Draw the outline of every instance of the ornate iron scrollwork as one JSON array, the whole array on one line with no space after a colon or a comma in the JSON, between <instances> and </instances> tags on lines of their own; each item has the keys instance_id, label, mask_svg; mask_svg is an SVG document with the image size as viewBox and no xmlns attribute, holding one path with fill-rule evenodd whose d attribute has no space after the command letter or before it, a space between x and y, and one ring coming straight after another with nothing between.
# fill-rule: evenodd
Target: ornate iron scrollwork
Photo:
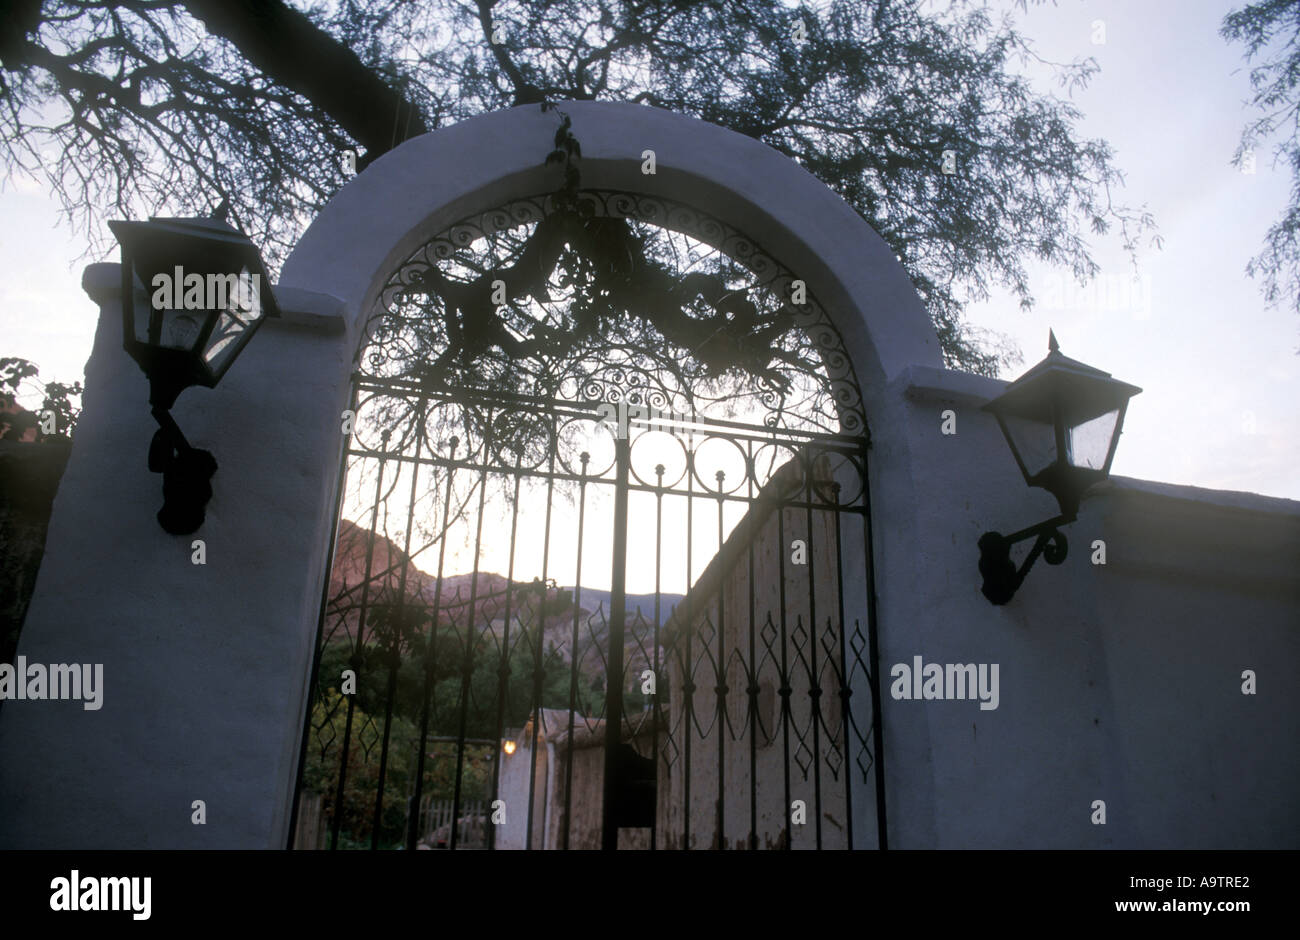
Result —
<instances>
[{"instance_id":1,"label":"ornate iron scrollwork","mask_svg":"<svg viewBox=\"0 0 1300 940\"><path fill-rule=\"evenodd\" d=\"M729 296L745 298L757 323L790 323L753 362L722 369L706 355L714 345L734 354L747 337L772 333L747 332L738 312L704 318L698 297L685 307L683 323L702 322L719 327L694 348L683 347L641 322L600 322L601 332L573 341L586 325L576 322L572 306L581 289L562 273L552 272L544 292L550 302L503 303L496 308L499 345L484 341L473 359L448 363L444 352L463 338L448 333L472 328L447 316L446 304L431 283L466 285L490 272L518 263L528 238L554 209L551 195L518 200L454 224L410 254L385 283L367 326L368 342L359 364L362 378L414 380L431 389L467 388L590 403L620 403L712 418L734 418L738 409L765 426L860 435L867 427L858 384L838 331L815 297L807 293L804 303L790 303L795 277L746 235L697 209L662 199L618 191L594 190L580 193L578 210L584 217L626 220L648 255L686 277L693 274L725 277ZM509 347L528 350L528 356L516 356Z\"/></svg>"}]
</instances>

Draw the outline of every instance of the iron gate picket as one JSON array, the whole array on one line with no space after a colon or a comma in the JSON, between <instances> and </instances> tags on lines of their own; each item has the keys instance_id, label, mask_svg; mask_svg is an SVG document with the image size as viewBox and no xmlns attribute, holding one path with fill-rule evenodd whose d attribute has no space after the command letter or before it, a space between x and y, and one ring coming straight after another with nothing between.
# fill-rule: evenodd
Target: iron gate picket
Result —
<instances>
[{"instance_id":1,"label":"iron gate picket","mask_svg":"<svg viewBox=\"0 0 1300 940\"><path fill-rule=\"evenodd\" d=\"M615 847L620 844L644 847L853 847L854 777L876 793L876 845L885 846L883 772L879 751L879 691L874 682L875 643L865 438L750 425L623 407L462 391L453 397L432 395L417 384L357 376L355 410L395 405L421 433L382 432L378 447L355 441L345 454L351 478L366 464L375 482L366 530L340 531L317 657L316 697L305 761L318 771L338 763L327 788L310 772L306 783L325 793L329 846L392 844L394 776L406 793L402 843L410 850L426 840L417 823L431 771L452 767L450 849L460 847L463 804L472 798L526 818L521 847ZM526 806L502 799L506 746L528 753ZM383 537L384 484L405 492L405 544L397 549ZM437 571L410 553L412 536L429 502L435 502ZM413 725L419 715L415 754L395 766L394 719ZM591 540L610 533L594 554L609 565L609 592L592 603ZM321 670L342 651L366 695L338 695L342 677ZM654 590L628 604L626 581L631 564L652 565ZM446 561L456 533L473 542L472 570L449 575ZM505 580L480 568L486 538L508 545ZM555 581L560 546L573 552L571 595ZM665 546L665 506L685 518L685 537ZM668 568L684 569L685 597L664 597ZM368 828L354 808L358 786L373 791ZM533 445L498 443L526 423ZM541 547L525 570L520 544L540 537ZM550 745L565 756L538 779ZM639 503L632 549L629 559L629 503ZM503 825L487 824L486 847L496 848ZM468 794L466 769L476 767L478 791ZM600 800L590 799L600 763ZM364 543L364 574L354 570ZM845 572L850 554L862 567Z\"/></svg>"},{"instance_id":2,"label":"iron gate picket","mask_svg":"<svg viewBox=\"0 0 1300 940\"><path fill-rule=\"evenodd\" d=\"M584 188L579 194L531 196L460 220L422 245L388 276L375 304L354 378L335 516L297 789L311 801L309 813L294 812L293 845L416 847L443 841L419 822L428 797L452 806L445 843L460 848L464 806L481 800L492 811L483 836L485 847L811 847L886 845L865 412L850 357L834 324L806 284L745 234L692 206L645 194ZM646 281L615 284L628 308L620 315L589 282L596 268L576 256L508 297L502 276L560 230L611 270L651 272ZM328 833L299 831L313 819Z\"/></svg>"}]
</instances>

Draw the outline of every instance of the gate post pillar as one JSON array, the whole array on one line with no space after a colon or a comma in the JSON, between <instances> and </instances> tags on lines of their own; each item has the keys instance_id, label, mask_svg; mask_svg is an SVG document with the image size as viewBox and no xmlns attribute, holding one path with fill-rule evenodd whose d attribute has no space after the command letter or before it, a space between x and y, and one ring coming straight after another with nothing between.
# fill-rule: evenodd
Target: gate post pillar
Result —
<instances>
[{"instance_id":1,"label":"gate post pillar","mask_svg":"<svg viewBox=\"0 0 1300 940\"><path fill-rule=\"evenodd\" d=\"M329 532L351 347L346 343L339 301L305 291L276 291L286 316L265 324L217 389L190 388L172 412L194 446L212 451L219 465L204 525L193 535L169 536L154 518L162 500L162 480L145 466L153 426L146 378L122 349L119 265L89 265L82 284L101 311L86 375L85 406L53 508L43 561L17 651L30 664L103 664L100 708L87 711L81 701L5 701L0 718L0 848L91 849L122 848L279 848L285 845ZM194 564L196 539L204 540L205 564ZM207 821L192 822L201 799Z\"/></svg>"}]
</instances>

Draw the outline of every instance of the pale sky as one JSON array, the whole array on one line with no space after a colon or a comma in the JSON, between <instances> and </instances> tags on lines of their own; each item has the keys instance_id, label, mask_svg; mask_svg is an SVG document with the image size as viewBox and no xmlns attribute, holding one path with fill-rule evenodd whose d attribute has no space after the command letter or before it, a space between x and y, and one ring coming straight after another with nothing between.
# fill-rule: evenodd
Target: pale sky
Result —
<instances>
[{"instance_id":1,"label":"pale sky","mask_svg":"<svg viewBox=\"0 0 1300 940\"><path fill-rule=\"evenodd\" d=\"M1109 141L1127 181L1118 201L1150 209L1165 241L1162 249L1141 254L1140 290L1131 290L1132 270L1117 237L1092 240L1102 275L1092 298L1063 272L1031 267L1031 287L1040 301L1032 313L1023 313L1009 294L968 309L971 322L1012 336L1024 355L1024 364L1002 377L1010 379L1045 355L1048 329L1054 328L1063 352L1145 389L1131 403L1112 472L1123 476L1300 499L1300 317L1286 308L1267 310L1258 286L1243 270L1287 202L1290 182L1284 163L1274 169L1271 149L1257 151L1256 174L1246 176L1230 164L1248 113L1242 105L1251 93L1239 46L1226 44L1217 33L1224 14L1242 4L1222 0L1063 0L1057 5L1032 6L1020 22L1041 57L1057 62L1093 56L1101 70L1073 101L1084 114L1080 132ZM1105 44L1093 44L1094 21L1105 24Z\"/></svg>"},{"instance_id":2,"label":"pale sky","mask_svg":"<svg viewBox=\"0 0 1300 940\"><path fill-rule=\"evenodd\" d=\"M1243 175L1229 164L1245 120L1249 86L1239 47L1227 45L1216 32L1225 13L1237 4L1222 0L1063 0L1021 14L1022 31L1044 58L1061 61L1092 56L1102 70L1073 100L1084 113L1081 134L1108 140L1128 181L1118 200L1151 209L1164 240L1163 250L1143 252L1138 289L1132 289L1132 271L1116 236L1091 240L1102 274L1089 293L1060 271L1030 268L1038 306L1027 315L1007 293L968 309L971 323L1009 335L1024 353L1024 364L1003 377L1010 379L1046 354L1047 328L1054 328L1063 352L1145 389L1132 403L1113 469L1116 475L1300 499L1300 409L1300 318L1285 308L1266 310L1257 284L1247 279L1243 269L1288 199L1289 179L1283 166L1273 167L1271 150L1259 150L1255 175ZM40 364L42 380L79 380L92 346L97 310L80 288L81 270L96 257L79 260L85 242L57 223L57 203L35 182L15 179L0 194L0 356L21 356ZM1097 19L1105 23L1105 44L1093 44ZM1038 90L1066 94L1042 82Z\"/></svg>"}]
</instances>

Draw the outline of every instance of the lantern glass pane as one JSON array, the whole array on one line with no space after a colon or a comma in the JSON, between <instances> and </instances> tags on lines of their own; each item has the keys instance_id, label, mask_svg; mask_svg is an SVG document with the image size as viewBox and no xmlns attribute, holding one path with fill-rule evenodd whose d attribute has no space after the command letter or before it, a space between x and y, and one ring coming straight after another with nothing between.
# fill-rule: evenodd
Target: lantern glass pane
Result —
<instances>
[{"instance_id":1,"label":"lantern glass pane","mask_svg":"<svg viewBox=\"0 0 1300 940\"><path fill-rule=\"evenodd\" d=\"M216 375L220 376L241 348L249 333L265 315L260 295L260 276L249 272L244 267L237 280L231 278L231 285L226 304L209 338L203 357L208 368Z\"/></svg>"},{"instance_id":2,"label":"lantern glass pane","mask_svg":"<svg viewBox=\"0 0 1300 940\"><path fill-rule=\"evenodd\" d=\"M139 292L134 299L132 312L134 324L133 334L135 341L141 344L149 345L149 331L151 307L147 297Z\"/></svg>"},{"instance_id":3,"label":"lantern glass pane","mask_svg":"<svg viewBox=\"0 0 1300 940\"><path fill-rule=\"evenodd\" d=\"M169 310L163 313L159 346L165 348L187 351L193 350L199 337L204 318L203 311Z\"/></svg>"},{"instance_id":4,"label":"lantern glass pane","mask_svg":"<svg viewBox=\"0 0 1300 940\"><path fill-rule=\"evenodd\" d=\"M1056 461L1057 456L1054 430L1052 424L1010 415L1005 415L1004 420L1011 444L1023 464L1027 476L1034 477Z\"/></svg>"},{"instance_id":5,"label":"lantern glass pane","mask_svg":"<svg viewBox=\"0 0 1300 940\"><path fill-rule=\"evenodd\" d=\"M1104 467L1118 419L1119 411L1115 409L1090 420L1080 423L1069 428L1067 434L1068 461L1072 466L1100 470Z\"/></svg>"}]
</instances>

